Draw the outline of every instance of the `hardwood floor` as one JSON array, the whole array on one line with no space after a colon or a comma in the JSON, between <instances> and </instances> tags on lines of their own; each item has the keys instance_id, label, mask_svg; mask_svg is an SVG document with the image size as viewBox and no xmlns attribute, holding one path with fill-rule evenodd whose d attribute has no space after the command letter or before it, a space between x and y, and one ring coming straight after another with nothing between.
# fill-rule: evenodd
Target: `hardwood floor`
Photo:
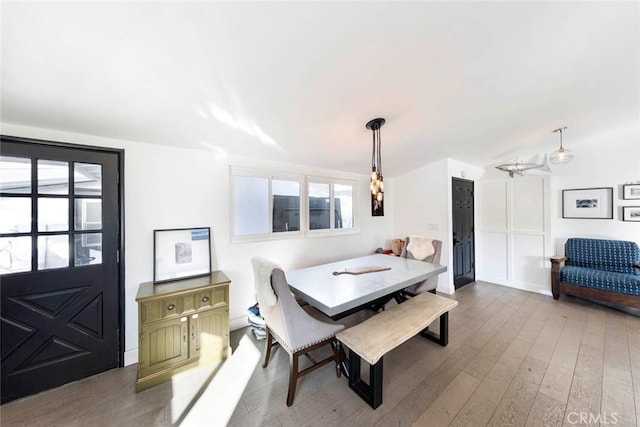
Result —
<instances>
[{"instance_id":1,"label":"hardwood floor","mask_svg":"<svg viewBox=\"0 0 640 427\"><path fill-rule=\"evenodd\" d=\"M334 366L328 365L299 380L293 407L287 408L288 354L276 350L267 369L260 368L263 342L256 341L246 328L231 334L235 354L221 366L206 367L178 376L172 381L136 394L134 390L136 366L110 371L0 407L1 426L163 426L170 425L297 426L316 425L489 426L614 425L627 427L640 425L640 317L568 296L556 301L549 297L478 281L461 289L453 296L460 304L451 312L449 344L446 348L416 336L385 356L383 404L374 411L347 387L346 378L336 379ZM360 313L344 320L346 324L356 323L368 314Z\"/></svg>"}]
</instances>

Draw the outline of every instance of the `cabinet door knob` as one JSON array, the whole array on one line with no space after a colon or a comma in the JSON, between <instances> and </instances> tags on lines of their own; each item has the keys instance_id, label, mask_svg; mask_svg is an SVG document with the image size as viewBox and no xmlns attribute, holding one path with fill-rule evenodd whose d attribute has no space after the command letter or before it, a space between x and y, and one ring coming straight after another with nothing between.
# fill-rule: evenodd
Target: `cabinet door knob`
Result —
<instances>
[{"instance_id":1,"label":"cabinet door knob","mask_svg":"<svg viewBox=\"0 0 640 427\"><path fill-rule=\"evenodd\" d=\"M202 302L206 302L205 303L209 301L210 298L207 296L205 296L202 298Z\"/></svg>"},{"instance_id":2,"label":"cabinet door knob","mask_svg":"<svg viewBox=\"0 0 640 427\"><path fill-rule=\"evenodd\" d=\"M170 304L167 306L167 310L171 311L171 310L175 309L175 304Z\"/></svg>"}]
</instances>

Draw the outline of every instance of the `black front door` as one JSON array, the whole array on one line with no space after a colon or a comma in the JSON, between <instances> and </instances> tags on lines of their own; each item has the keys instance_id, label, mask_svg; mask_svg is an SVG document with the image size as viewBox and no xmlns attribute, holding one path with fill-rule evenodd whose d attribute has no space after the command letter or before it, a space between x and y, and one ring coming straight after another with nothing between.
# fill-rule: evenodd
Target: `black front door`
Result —
<instances>
[{"instance_id":1,"label":"black front door","mask_svg":"<svg viewBox=\"0 0 640 427\"><path fill-rule=\"evenodd\" d=\"M2 136L0 148L0 279L1 386L3 403L119 366L120 353L119 326L119 305L120 285L119 260L120 200L118 178L120 155L118 151L99 150L29 141Z\"/></svg>"},{"instance_id":2,"label":"black front door","mask_svg":"<svg viewBox=\"0 0 640 427\"><path fill-rule=\"evenodd\" d=\"M453 210L452 214L453 230L453 270L454 286L456 289L469 283L475 281L475 254L474 231L474 185L473 181L456 178L452 178L452 202Z\"/></svg>"}]
</instances>

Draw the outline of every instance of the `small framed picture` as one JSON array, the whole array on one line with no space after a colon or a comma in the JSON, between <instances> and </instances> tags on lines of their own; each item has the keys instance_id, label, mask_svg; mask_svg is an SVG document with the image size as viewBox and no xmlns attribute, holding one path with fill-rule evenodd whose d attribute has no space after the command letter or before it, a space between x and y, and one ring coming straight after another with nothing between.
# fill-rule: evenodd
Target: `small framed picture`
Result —
<instances>
[{"instance_id":1,"label":"small framed picture","mask_svg":"<svg viewBox=\"0 0 640 427\"><path fill-rule=\"evenodd\" d=\"M630 200L640 200L640 184L627 184L623 185L623 199Z\"/></svg>"},{"instance_id":2,"label":"small framed picture","mask_svg":"<svg viewBox=\"0 0 640 427\"><path fill-rule=\"evenodd\" d=\"M625 221L640 222L640 206L624 206L623 209L623 221Z\"/></svg>"},{"instance_id":3,"label":"small framed picture","mask_svg":"<svg viewBox=\"0 0 640 427\"><path fill-rule=\"evenodd\" d=\"M210 227L197 228L154 230L154 283L160 283L211 274L210 233Z\"/></svg>"},{"instance_id":4,"label":"small framed picture","mask_svg":"<svg viewBox=\"0 0 640 427\"><path fill-rule=\"evenodd\" d=\"M604 188L597 188L577 189L563 190L563 196L562 217L569 219L613 219L613 187L606 187Z\"/></svg>"}]
</instances>

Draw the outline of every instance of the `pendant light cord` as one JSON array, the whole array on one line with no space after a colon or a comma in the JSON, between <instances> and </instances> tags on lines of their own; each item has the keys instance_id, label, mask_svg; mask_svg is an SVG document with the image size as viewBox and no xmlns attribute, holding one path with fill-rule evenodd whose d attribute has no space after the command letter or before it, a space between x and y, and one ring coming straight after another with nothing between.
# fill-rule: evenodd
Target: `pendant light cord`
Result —
<instances>
[{"instance_id":1,"label":"pendant light cord","mask_svg":"<svg viewBox=\"0 0 640 427\"><path fill-rule=\"evenodd\" d=\"M567 129L567 127L561 127L563 128L559 128L553 131L554 133L559 132L560 134L560 149L564 148L563 147L563 131Z\"/></svg>"},{"instance_id":2,"label":"pendant light cord","mask_svg":"<svg viewBox=\"0 0 640 427\"><path fill-rule=\"evenodd\" d=\"M379 170L379 173L382 177L382 172L381 153L381 138L380 127L379 127L376 132L377 132L377 137L378 147L377 151L378 157L377 161Z\"/></svg>"}]
</instances>

